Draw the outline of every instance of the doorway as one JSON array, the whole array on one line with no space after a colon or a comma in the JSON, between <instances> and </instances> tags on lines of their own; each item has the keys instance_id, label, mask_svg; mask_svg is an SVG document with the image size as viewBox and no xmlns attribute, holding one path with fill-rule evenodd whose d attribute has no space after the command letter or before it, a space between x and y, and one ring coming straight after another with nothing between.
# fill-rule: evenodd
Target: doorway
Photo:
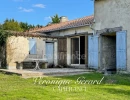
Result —
<instances>
[{"instance_id":1,"label":"doorway","mask_svg":"<svg viewBox=\"0 0 130 100\"><path fill-rule=\"evenodd\" d=\"M112 71L110 72L115 71L125 70L127 69L126 65L127 67L127 41L126 43L127 39L127 31L118 31L120 32L110 33L106 34L105 32L104 36L102 33L101 38L101 64L102 68L108 69L106 70L108 71Z\"/></svg>"},{"instance_id":2,"label":"doorway","mask_svg":"<svg viewBox=\"0 0 130 100\"><path fill-rule=\"evenodd\" d=\"M54 66L54 43L52 42L46 42L46 58L48 62L48 67L51 68Z\"/></svg>"},{"instance_id":3,"label":"doorway","mask_svg":"<svg viewBox=\"0 0 130 100\"><path fill-rule=\"evenodd\" d=\"M102 36L101 40L102 38L101 42L102 46L101 44L101 57L102 67L109 71L116 71L116 33L110 33L112 34L108 34L102 35Z\"/></svg>"},{"instance_id":4,"label":"doorway","mask_svg":"<svg viewBox=\"0 0 130 100\"><path fill-rule=\"evenodd\" d=\"M85 56L86 58L85 53L85 46L86 48L85 43L85 36L80 36L72 38L71 39L71 64L79 64L77 65L82 64L84 65L85 63Z\"/></svg>"}]
</instances>

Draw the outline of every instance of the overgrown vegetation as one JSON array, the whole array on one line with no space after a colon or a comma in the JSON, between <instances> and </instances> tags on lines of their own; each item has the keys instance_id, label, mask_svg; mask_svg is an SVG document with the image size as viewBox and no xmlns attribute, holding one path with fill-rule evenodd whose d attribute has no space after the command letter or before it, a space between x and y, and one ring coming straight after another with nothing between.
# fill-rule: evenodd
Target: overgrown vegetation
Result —
<instances>
[{"instance_id":1,"label":"overgrown vegetation","mask_svg":"<svg viewBox=\"0 0 130 100\"><path fill-rule=\"evenodd\" d=\"M76 83L78 78L80 77L84 77L85 79L81 80L100 80L103 76L102 74L94 73L87 73L89 74L77 75L73 76L55 77L48 77L41 79L45 81L46 80L70 80L72 81L71 84L62 85L61 87L71 87L75 88L75 87L79 88L83 88L86 87L86 91L82 90L64 91L60 91L57 84L34 84L34 79L23 79L18 76L14 75L10 75L0 74L0 96L0 100L44 100L42 99L47 100L129 100L130 98L130 75L121 75L123 74L118 75L104 76L104 80L103 81L100 85L84 84L74 84ZM55 88L55 90L52 89Z\"/></svg>"},{"instance_id":2,"label":"overgrown vegetation","mask_svg":"<svg viewBox=\"0 0 130 100\"><path fill-rule=\"evenodd\" d=\"M11 33L4 30L0 29L0 60L2 61L1 65L3 69L4 68L6 67L6 44L8 37L10 37L12 34Z\"/></svg>"},{"instance_id":3,"label":"overgrown vegetation","mask_svg":"<svg viewBox=\"0 0 130 100\"><path fill-rule=\"evenodd\" d=\"M3 25L3 30L9 30L22 32L23 30L20 26L18 22L13 19L9 19L11 20L6 19Z\"/></svg>"},{"instance_id":4,"label":"overgrown vegetation","mask_svg":"<svg viewBox=\"0 0 130 100\"><path fill-rule=\"evenodd\" d=\"M8 36L9 38L12 34L11 33L4 30L1 30L0 28L0 46L5 46Z\"/></svg>"},{"instance_id":5,"label":"overgrown vegetation","mask_svg":"<svg viewBox=\"0 0 130 100\"><path fill-rule=\"evenodd\" d=\"M7 30L16 31L20 32L24 32L36 27L38 27L38 28L43 26L41 25L39 25L39 24L35 26L27 23L28 22L19 22L13 19L6 19L3 24L0 24L0 29Z\"/></svg>"}]
</instances>

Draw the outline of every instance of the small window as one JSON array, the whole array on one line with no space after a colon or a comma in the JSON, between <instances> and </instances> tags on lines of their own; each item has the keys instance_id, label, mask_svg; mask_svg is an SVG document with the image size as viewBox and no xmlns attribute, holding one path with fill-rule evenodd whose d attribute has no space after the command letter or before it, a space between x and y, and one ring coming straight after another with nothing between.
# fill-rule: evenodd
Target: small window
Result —
<instances>
[{"instance_id":1,"label":"small window","mask_svg":"<svg viewBox=\"0 0 130 100\"><path fill-rule=\"evenodd\" d=\"M34 39L29 39L29 54L36 54L36 40Z\"/></svg>"}]
</instances>

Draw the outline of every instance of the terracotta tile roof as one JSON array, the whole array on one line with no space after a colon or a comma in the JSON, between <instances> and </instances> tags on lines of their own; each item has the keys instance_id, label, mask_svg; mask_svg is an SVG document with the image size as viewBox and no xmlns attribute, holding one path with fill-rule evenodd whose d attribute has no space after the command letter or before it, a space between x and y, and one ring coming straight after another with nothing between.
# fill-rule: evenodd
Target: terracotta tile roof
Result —
<instances>
[{"instance_id":1,"label":"terracotta tile roof","mask_svg":"<svg viewBox=\"0 0 130 100\"><path fill-rule=\"evenodd\" d=\"M48 26L37 29L31 30L28 32L49 32L61 30L72 28L77 27L89 25L93 23L94 18L93 14L92 16L88 16L74 20L69 21L65 22L63 22L56 24L52 24Z\"/></svg>"}]
</instances>

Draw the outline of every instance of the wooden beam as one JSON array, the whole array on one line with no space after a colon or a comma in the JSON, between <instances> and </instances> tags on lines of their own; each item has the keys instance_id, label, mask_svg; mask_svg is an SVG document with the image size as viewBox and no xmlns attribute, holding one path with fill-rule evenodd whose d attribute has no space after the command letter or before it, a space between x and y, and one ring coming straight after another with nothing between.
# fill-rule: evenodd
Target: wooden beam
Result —
<instances>
[{"instance_id":1,"label":"wooden beam","mask_svg":"<svg viewBox=\"0 0 130 100\"><path fill-rule=\"evenodd\" d=\"M99 36L101 34L105 34L108 33L106 34L111 33L121 31L122 31L122 27L117 27L113 28L106 28L101 30L97 30L96 32Z\"/></svg>"},{"instance_id":2,"label":"wooden beam","mask_svg":"<svg viewBox=\"0 0 130 100\"><path fill-rule=\"evenodd\" d=\"M88 35L92 35L94 33L83 32L81 33L73 34L69 35L65 35L65 37L70 37L79 36L83 36L86 35L84 36Z\"/></svg>"}]
</instances>

